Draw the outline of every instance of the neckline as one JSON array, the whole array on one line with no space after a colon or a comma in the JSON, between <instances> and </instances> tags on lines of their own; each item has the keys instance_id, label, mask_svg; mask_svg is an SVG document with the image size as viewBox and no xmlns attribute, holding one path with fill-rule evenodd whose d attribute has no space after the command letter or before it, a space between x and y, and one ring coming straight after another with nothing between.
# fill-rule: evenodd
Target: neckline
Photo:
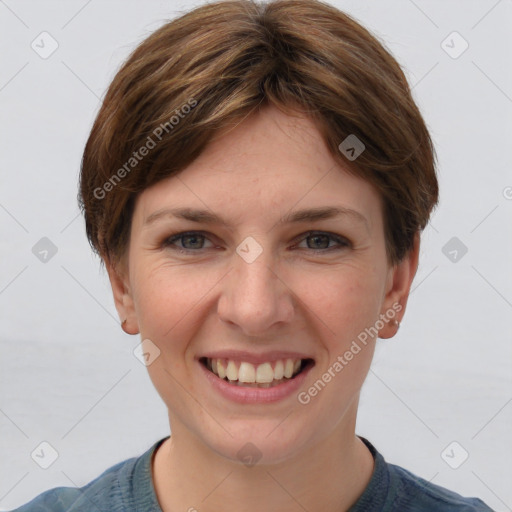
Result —
<instances>
[{"instance_id":1,"label":"neckline","mask_svg":"<svg viewBox=\"0 0 512 512\"><path fill-rule=\"evenodd\" d=\"M156 452L163 443L170 438L170 434L154 443L136 462L133 478L131 491L134 495L131 501L135 506L135 510L143 510L148 511L148 504L153 512L163 512L158 501L154 484L153 463ZM369 482L362 494L357 501L349 510L349 512L368 512L372 510L380 510L385 503L388 494L390 474L387 470L387 465L383 457L367 439L361 436L356 436L363 442L370 452L374 460L374 468Z\"/></svg>"},{"instance_id":2,"label":"neckline","mask_svg":"<svg viewBox=\"0 0 512 512\"><path fill-rule=\"evenodd\" d=\"M132 504L135 511L142 511L163 512L158 501L156 491L154 484L154 478L152 466L155 454L158 449L170 436L170 434L154 443L136 462L133 474L133 478L130 484L131 499L128 500L128 505Z\"/></svg>"}]
</instances>

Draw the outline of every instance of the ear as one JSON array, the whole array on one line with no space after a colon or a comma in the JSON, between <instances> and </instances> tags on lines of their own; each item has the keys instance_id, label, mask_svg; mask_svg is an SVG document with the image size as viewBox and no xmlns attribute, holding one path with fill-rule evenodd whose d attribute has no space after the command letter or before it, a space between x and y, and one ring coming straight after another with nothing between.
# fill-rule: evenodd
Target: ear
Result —
<instances>
[{"instance_id":1,"label":"ear","mask_svg":"<svg viewBox=\"0 0 512 512\"><path fill-rule=\"evenodd\" d=\"M382 306L380 319L384 320L384 327L379 330L379 337L385 339L393 337L398 330L398 325L395 321L400 322L404 315L412 283L418 267L420 240L420 234L418 230L414 237L413 246L409 252L400 262L389 268L384 300Z\"/></svg>"},{"instance_id":2,"label":"ear","mask_svg":"<svg viewBox=\"0 0 512 512\"><path fill-rule=\"evenodd\" d=\"M121 320L121 328L128 334L134 335L139 333L138 323L131 289L129 281L129 274L127 270L128 266L124 261L118 264L114 264L105 258L105 266L107 270L113 293L114 300L117 311Z\"/></svg>"}]
</instances>

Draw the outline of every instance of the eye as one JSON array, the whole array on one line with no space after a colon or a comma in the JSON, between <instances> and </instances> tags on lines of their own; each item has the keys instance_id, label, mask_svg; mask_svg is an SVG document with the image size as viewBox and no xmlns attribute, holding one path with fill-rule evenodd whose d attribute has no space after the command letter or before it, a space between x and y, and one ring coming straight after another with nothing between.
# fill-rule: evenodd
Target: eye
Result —
<instances>
[{"instance_id":1,"label":"eye","mask_svg":"<svg viewBox=\"0 0 512 512\"><path fill-rule=\"evenodd\" d=\"M343 237L331 233L323 232L309 232L301 240L306 242L307 248L312 250L324 252L332 250L338 250L351 245L349 241ZM333 240L338 246L328 246Z\"/></svg>"},{"instance_id":2,"label":"eye","mask_svg":"<svg viewBox=\"0 0 512 512\"><path fill-rule=\"evenodd\" d=\"M204 248L204 244L205 240L208 240L205 235L199 232L184 232L172 235L164 240L162 245L167 247L170 246L175 246L172 248L178 249L182 249L181 253L182 252L191 251L195 251ZM179 240L181 243L181 247L175 245Z\"/></svg>"}]
</instances>

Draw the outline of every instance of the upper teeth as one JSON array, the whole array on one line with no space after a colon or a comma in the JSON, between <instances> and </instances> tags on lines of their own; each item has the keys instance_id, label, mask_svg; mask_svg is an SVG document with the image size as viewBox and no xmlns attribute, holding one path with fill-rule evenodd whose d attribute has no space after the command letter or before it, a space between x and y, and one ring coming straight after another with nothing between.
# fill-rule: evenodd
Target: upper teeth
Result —
<instances>
[{"instance_id":1,"label":"upper teeth","mask_svg":"<svg viewBox=\"0 0 512 512\"><path fill-rule=\"evenodd\" d=\"M213 359L207 358L207 366L217 375L223 379L226 377L231 381L237 381L251 383L270 383L274 380L281 380L283 377L290 378L299 371L301 364L301 359L288 359L262 363L256 366L248 362L238 362L228 359Z\"/></svg>"}]
</instances>

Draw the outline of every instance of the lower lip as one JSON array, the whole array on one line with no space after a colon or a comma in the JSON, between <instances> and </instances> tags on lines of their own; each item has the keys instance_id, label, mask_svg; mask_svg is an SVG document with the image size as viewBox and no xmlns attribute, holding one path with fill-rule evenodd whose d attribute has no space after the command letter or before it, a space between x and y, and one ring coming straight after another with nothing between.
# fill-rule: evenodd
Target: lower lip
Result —
<instances>
[{"instance_id":1,"label":"lower lip","mask_svg":"<svg viewBox=\"0 0 512 512\"><path fill-rule=\"evenodd\" d=\"M292 379L268 388L256 388L246 387L230 384L216 375L205 367L199 360L198 363L212 387L218 391L222 396L232 401L239 403L264 403L275 402L284 399L297 392L311 369L314 365L310 364L295 377Z\"/></svg>"}]
</instances>

